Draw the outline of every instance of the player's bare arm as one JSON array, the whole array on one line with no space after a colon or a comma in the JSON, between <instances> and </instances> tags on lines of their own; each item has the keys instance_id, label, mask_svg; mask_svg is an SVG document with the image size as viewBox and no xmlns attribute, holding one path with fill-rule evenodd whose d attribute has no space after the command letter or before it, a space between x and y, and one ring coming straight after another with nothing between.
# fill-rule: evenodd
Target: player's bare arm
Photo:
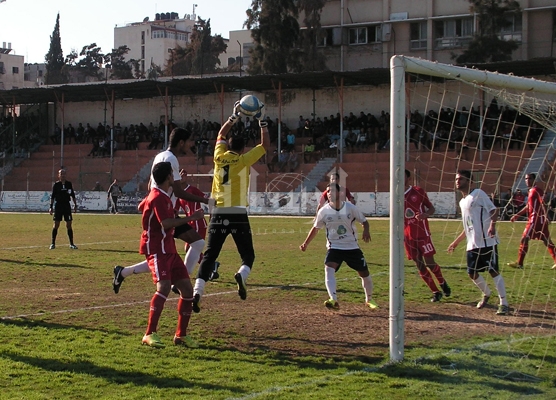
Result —
<instances>
[{"instance_id":1,"label":"player's bare arm","mask_svg":"<svg viewBox=\"0 0 556 400\"><path fill-rule=\"evenodd\" d=\"M371 236L370 232L369 225L368 221L364 221L366 222L362 223L363 229L362 237L363 241L367 243L371 241Z\"/></svg>"},{"instance_id":2,"label":"player's bare arm","mask_svg":"<svg viewBox=\"0 0 556 400\"><path fill-rule=\"evenodd\" d=\"M318 228L312 227L307 237L304 242L300 245L300 249L301 251L305 251L313 239L317 234L319 230Z\"/></svg>"},{"instance_id":3,"label":"player's bare arm","mask_svg":"<svg viewBox=\"0 0 556 400\"><path fill-rule=\"evenodd\" d=\"M416 219L419 220L424 220L430 218L435 213L435 209L434 206L432 206L425 211L426 212L420 213L416 213Z\"/></svg>"},{"instance_id":4,"label":"player's bare arm","mask_svg":"<svg viewBox=\"0 0 556 400\"><path fill-rule=\"evenodd\" d=\"M459 244L460 243L464 240L466 236L465 231L462 231L458 237L449 245L447 251L449 252L447 253L452 253Z\"/></svg>"},{"instance_id":5,"label":"player's bare arm","mask_svg":"<svg viewBox=\"0 0 556 400\"><path fill-rule=\"evenodd\" d=\"M491 221L489 227L488 232L487 232L490 237L494 237L496 234L496 223L498 219L498 209L494 209L494 210L490 212Z\"/></svg>"}]
</instances>

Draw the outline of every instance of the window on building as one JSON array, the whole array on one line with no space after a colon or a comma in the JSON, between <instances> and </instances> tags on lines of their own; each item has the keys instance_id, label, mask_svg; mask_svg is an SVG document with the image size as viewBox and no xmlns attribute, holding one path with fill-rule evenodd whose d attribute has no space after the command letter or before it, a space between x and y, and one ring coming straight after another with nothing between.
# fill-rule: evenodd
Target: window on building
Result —
<instances>
[{"instance_id":1,"label":"window on building","mask_svg":"<svg viewBox=\"0 0 556 400\"><path fill-rule=\"evenodd\" d=\"M351 45L362 44L366 44L367 42L367 27L360 27L358 28L350 28L349 31L349 44Z\"/></svg>"},{"instance_id":2,"label":"window on building","mask_svg":"<svg viewBox=\"0 0 556 400\"><path fill-rule=\"evenodd\" d=\"M504 17L508 22L508 26L502 28L500 34L500 38L504 40L513 40L521 42L522 38L522 15L517 13L509 13Z\"/></svg>"},{"instance_id":3,"label":"window on building","mask_svg":"<svg viewBox=\"0 0 556 400\"><path fill-rule=\"evenodd\" d=\"M4 74L5 73L4 62L1 62L0 60L0 74Z\"/></svg>"},{"instance_id":4,"label":"window on building","mask_svg":"<svg viewBox=\"0 0 556 400\"><path fill-rule=\"evenodd\" d=\"M556 41L556 11L555 9L552 13L552 32L552 40L555 41Z\"/></svg>"},{"instance_id":5,"label":"window on building","mask_svg":"<svg viewBox=\"0 0 556 400\"><path fill-rule=\"evenodd\" d=\"M13 67L12 68L12 73L15 74L19 74L19 67L15 66Z\"/></svg>"},{"instance_id":6,"label":"window on building","mask_svg":"<svg viewBox=\"0 0 556 400\"><path fill-rule=\"evenodd\" d=\"M466 45L471 41L473 34L473 18L464 18L460 19L454 19L434 21L435 47L437 49L441 49L462 47Z\"/></svg>"},{"instance_id":7,"label":"window on building","mask_svg":"<svg viewBox=\"0 0 556 400\"><path fill-rule=\"evenodd\" d=\"M141 31L141 44L145 44L145 31Z\"/></svg>"},{"instance_id":8,"label":"window on building","mask_svg":"<svg viewBox=\"0 0 556 400\"><path fill-rule=\"evenodd\" d=\"M410 28L410 46L411 50L427 49L427 23L424 21L421 22L411 23Z\"/></svg>"}]
</instances>

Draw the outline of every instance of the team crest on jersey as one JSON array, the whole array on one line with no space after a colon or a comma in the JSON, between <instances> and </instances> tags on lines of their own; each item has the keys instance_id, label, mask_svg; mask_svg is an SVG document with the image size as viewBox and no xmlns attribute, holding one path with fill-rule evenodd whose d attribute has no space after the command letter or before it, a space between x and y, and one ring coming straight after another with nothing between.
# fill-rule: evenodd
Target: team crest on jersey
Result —
<instances>
[{"instance_id":1,"label":"team crest on jersey","mask_svg":"<svg viewBox=\"0 0 556 400\"><path fill-rule=\"evenodd\" d=\"M405 212L405 217L407 218L411 218L415 217L415 213L411 208L407 208Z\"/></svg>"},{"instance_id":2,"label":"team crest on jersey","mask_svg":"<svg viewBox=\"0 0 556 400\"><path fill-rule=\"evenodd\" d=\"M340 225L337 230L336 233L339 235L344 235L347 231L347 229L342 225Z\"/></svg>"}]
</instances>

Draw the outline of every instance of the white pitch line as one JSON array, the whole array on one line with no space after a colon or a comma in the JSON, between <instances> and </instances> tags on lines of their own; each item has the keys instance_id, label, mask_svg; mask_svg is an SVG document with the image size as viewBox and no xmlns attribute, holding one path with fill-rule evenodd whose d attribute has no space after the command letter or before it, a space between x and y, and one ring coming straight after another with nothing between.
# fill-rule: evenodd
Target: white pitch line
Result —
<instances>
[{"instance_id":1,"label":"white pitch line","mask_svg":"<svg viewBox=\"0 0 556 400\"><path fill-rule=\"evenodd\" d=\"M78 242L79 246L89 246L100 245L118 243L136 243L139 241L137 240L126 240L124 241L117 241L101 242L79 243ZM43 248L48 249L49 244L46 244L42 245L26 246L10 247L6 247L0 248L0 251L5 250L31 249L34 248ZM68 247L64 245L63 247Z\"/></svg>"}]
</instances>

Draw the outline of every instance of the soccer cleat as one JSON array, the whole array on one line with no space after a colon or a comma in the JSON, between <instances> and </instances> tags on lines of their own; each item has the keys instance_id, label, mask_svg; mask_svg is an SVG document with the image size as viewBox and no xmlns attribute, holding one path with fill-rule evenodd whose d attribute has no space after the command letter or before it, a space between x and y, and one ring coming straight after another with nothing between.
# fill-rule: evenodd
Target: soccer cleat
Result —
<instances>
[{"instance_id":1,"label":"soccer cleat","mask_svg":"<svg viewBox=\"0 0 556 400\"><path fill-rule=\"evenodd\" d=\"M370 308L371 309L375 309L379 308L379 307L375 301L371 299L367 302L366 301L366 306Z\"/></svg>"},{"instance_id":2,"label":"soccer cleat","mask_svg":"<svg viewBox=\"0 0 556 400\"><path fill-rule=\"evenodd\" d=\"M438 291L433 293L433 297L431 298L431 302L438 302L442 299L443 295L442 292Z\"/></svg>"},{"instance_id":3,"label":"soccer cleat","mask_svg":"<svg viewBox=\"0 0 556 400\"><path fill-rule=\"evenodd\" d=\"M121 285L124 280L124 278L121 274L124 268L125 267L119 266L115 266L113 271L114 275L113 282L113 289L116 295L118 293Z\"/></svg>"},{"instance_id":4,"label":"soccer cleat","mask_svg":"<svg viewBox=\"0 0 556 400\"><path fill-rule=\"evenodd\" d=\"M77 249L79 248L75 245L74 244L70 244L69 247L71 249Z\"/></svg>"},{"instance_id":5,"label":"soccer cleat","mask_svg":"<svg viewBox=\"0 0 556 400\"><path fill-rule=\"evenodd\" d=\"M442 289L443 293L445 297L450 297L451 293L451 289L447 283L446 280L444 283L440 285Z\"/></svg>"},{"instance_id":6,"label":"soccer cleat","mask_svg":"<svg viewBox=\"0 0 556 400\"><path fill-rule=\"evenodd\" d=\"M245 283L243 278L241 274L237 272L234 276L238 286L238 294L242 300L245 300L247 296L247 292Z\"/></svg>"},{"instance_id":7,"label":"soccer cleat","mask_svg":"<svg viewBox=\"0 0 556 400\"><path fill-rule=\"evenodd\" d=\"M490 294L489 296L485 295L483 295L483 298L478 302L476 307L479 309L480 309L484 308L487 304L490 298Z\"/></svg>"},{"instance_id":8,"label":"soccer cleat","mask_svg":"<svg viewBox=\"0 0 556 400\"><path fill-rule=\"evenodd\" d=\"M200 295L199 293L195 293L194 296L193 300L192 309L195 313L199 313L200 311L200 304L199 306L200 300Z\"/></svg>"},{"instance_id":9,"label":"soccer cleat","mask_svg":"<svg viewBox=\"0 0 556 400\"><path fill-rule=\"evenodd\" d=\"M175 285L172 285L171 287L171 291L176 294L179 295L180 295L180 293L178 289Z\"/></svg>"},{"instance_id":10,"label":"soccer cleat","mask_svg":"<svg viewBox=\"0 0 556 400\"><path fill-rule=\"evenodd\" d=\"M509 312L509 307L506 305L499 305L498 309L497 310L496 315L507 315Z\"/></svg>"},{"instance_id":11,"label":"soccer cleat","mask_svg":"<svg viewBox=\"0 0 556 400\"><path fill-rule=\"evenodd\" d=\"M194 348L198 348L199 344L188 335L182 337L174 336L173 341L174 345L185 346L185 347Z\"/></svg>"},{"instance_id":12,"label":"soccer cleat","mask_svg":"<svg viewBox=\"0 0 556 400\"><path fill-rule=\"evenodd\" d=\"M55 249L55 244L51 244L49 247L50 251L51 250Z\"/></svg>"},{"instance_id":13,"label":"soccer cleat","mask_svg":"<svg viewBox=\"0 0 556 400\"><path fill-rule=\"evenodd\" d=\"M554 264L551 268L551 269L555 270L556 268L556 264Z\"/></svg>"},{"instance_id":14,"label":"soccer cleat","mask_svg":"<svg viewBox=\"0 0 556 400\"><path fill-rule=\"evenodd\" d=\"M332 299L329 299L324 302L324 305L329 309L335 310L339 310L340 307L338 302Z\"/></svg>"},{"instance_id":15,"label":"soccer cleat","mask_svg":"<svg viewBox=\"0 0 556 400\"><path fill-rule=\"evenodd\" d=\"M219 277L218 269L220 265L221 264L217 261L215 261L213 268L213 270L209 278L209 281L213 281L218 279Z\"/></svg>"},{"instance_id":16,"label":"soccer cleat","mask_svg":"<svg viewBox=\"0 0 556 400\"><path fill-rule=\"evenodd\" d=\"M155 331L152 333L144 336L142 340L142 344L157 348L164 348L165 346L162 342L160 338Z\"/></svg>"},{"instance_id":17,"label":"soccer cleat","mask_svg":"<svg viewBox=\"0 0 556 400\"><path fill-rule=\"evenodd\" d=\"M523 269L523 266L518 264L517 262L510 262L512 263L507 263L507 266L518 269Z\"/></svg>"}]
</instances>

